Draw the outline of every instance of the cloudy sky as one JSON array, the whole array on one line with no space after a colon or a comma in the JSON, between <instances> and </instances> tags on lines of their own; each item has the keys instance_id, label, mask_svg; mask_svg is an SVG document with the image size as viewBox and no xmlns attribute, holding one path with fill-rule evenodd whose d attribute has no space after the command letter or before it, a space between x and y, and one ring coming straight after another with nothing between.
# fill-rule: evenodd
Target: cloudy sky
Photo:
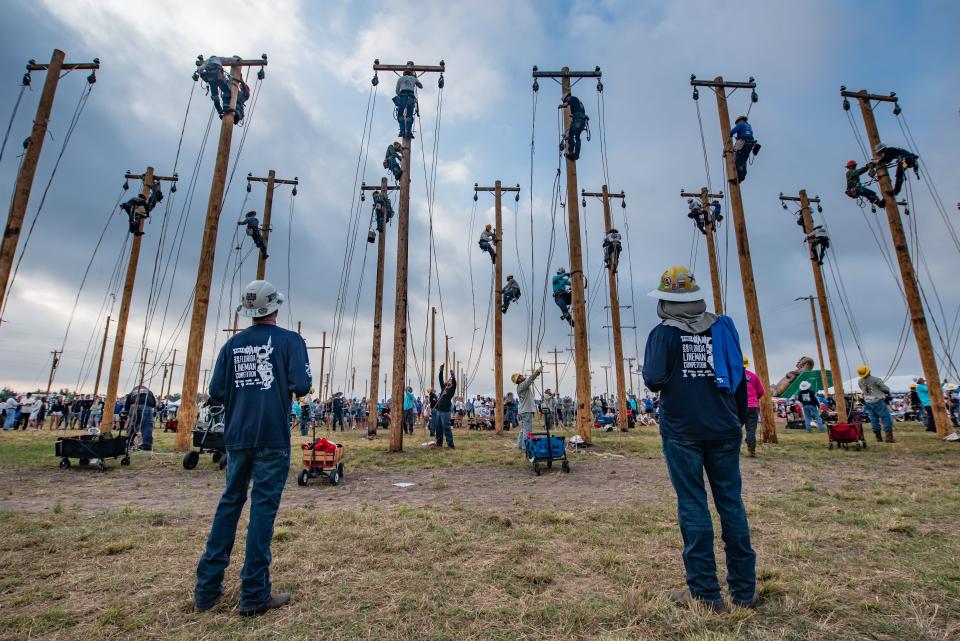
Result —
<instances>
[{"instance_id":1,"label":"cloudy sky","mask_svg":"<svg viewBox=\"0 0 960 641\"><path fill-rule=\"evenodd\" d=\"M130 386L145 334L149 362L182 362L219 122L205 139L211 104L191 78L197 53L270 58L247 122L234 133L229 186L221 219L203 361L207 368L228 327L239 289L257 266L247 240L237 252L236 222L245 209L262 207L263 185L245 192L245 174L298 176L302 184L292 206L289 188L277 188L268 276L288 297L283 324L301 324L309 345L338 336L325 366L333 361L334 389L349 389L353 367L359 394L369 377L375 249L366 243L370 201L358 203L358 181L379 182L383 150L397 132L390 103L395 77L387 72L371 96L372 61L447 64L440 111L436 75L425 75L412 168L410 285L411 381L421 386L428 304L438 306L437 336L448 335L477 392L492 390L492 329L486 331L491 283L490 262L475 246L481 224L493 221L493 196L482 194L474 209L472 184L521 184L521 201L504 200L505 271L517 275L525 295L504 319L507 373L543 358L553 387L552 350L571 347L567 330L550 298L543 307L544 278L566 262L566 210L554 204L560 86L544 79L535 103L530 68L603 69L603 107L592 79L575 87L591 116L592 140L585 143L578 167L580 188L625 190L627 207L614 209L615 223L630 236L619 279L622 305L626 356L637 357L656 318L654 303L644 295L670 264L691 263L703 287L710 290L706 254L678 193L708 183L697 108L688 78L757 79L759 100L749 113L762 149L742 190L772 379L777 379L802 355L816 356L807 303L793 301L814 291L800 232L778 201L779 192L820 194L835 250L827 279L842 339L845 379L863 357L879 372L920 373L913 337L899 350L906 308L883 252L891 252L886 221L843 195L843 163L864 157L838 96L839 86L900 95L906 123L929 172L912 185L922 283L944 341L954 342L960 290L955 283L960 256L930 192L936 187L952 225L958 224L958 50L955 31L960 9L955 2L747 1L456 2L262 2L145 4L103 0L6 2L0 56L0 121L7 124L27 59L46 62L56 46L73 62L99 57L103 65L52 183L16 277L0 330L0 383L21 389L45 386L52 349L65 349L55 386L91 390L102 329L125 257L126 221L115 213L125 170L180 174L180 188L147 226L126 342L120 388ZM593 200L581 213L592 298L590 336L594 391L602 392L610 353L601 248L603 208ZM82 73L62 78L27 217L32 222L85 84ZM0 167L0 190L7 203L44 77L40 71L20 105ZM719 240L728 308L750 353L733 229L722 227ZM720 136L714 95L702 90L700 105L711 187L724 189ZM384 330L384 370L392 360L395 225L388 232ZM908 146L901 124L885 103L875 110L886 143ZM574 391L568 353L560 353L561 393ZM749 108L749 94L740 90L729 98L733 116ZM432 215L436 262L431 275L429 228ZM173 391L180 391L182 367L175 367ZM605 136L608 173L604 171L601 131ZM854 104L854 128L863 128Z\"/></svg>"}]
</instances>

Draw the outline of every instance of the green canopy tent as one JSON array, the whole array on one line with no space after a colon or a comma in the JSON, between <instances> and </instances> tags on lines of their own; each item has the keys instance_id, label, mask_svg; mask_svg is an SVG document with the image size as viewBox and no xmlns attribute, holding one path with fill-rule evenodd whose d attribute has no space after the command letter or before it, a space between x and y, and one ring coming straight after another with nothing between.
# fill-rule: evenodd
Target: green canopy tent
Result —
<instances>
[{"instance_id":1,"label":"green canopy tent","mask_svg":"<svg viewBox=\"0 0 960 641\"><path fill-rule=\"evenodd\" d=\"M817 393L823 393L823 387L822 376L820 370L803 371L794 379L783 393L778 396L781 398L794 398L799 392L800 384L804 381L808 381L813 391ZM831 371L826 371L827 377L828 385L831 389L833 384Z\"/></svg>"}]
</instances>

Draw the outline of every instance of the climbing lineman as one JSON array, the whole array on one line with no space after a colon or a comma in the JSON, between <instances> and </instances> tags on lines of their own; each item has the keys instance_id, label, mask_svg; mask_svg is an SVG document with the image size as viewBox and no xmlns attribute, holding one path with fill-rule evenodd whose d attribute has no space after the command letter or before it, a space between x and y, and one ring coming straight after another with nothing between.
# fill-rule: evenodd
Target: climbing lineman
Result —
<instances>
[{"instance_id":1,"label":"climbing lineman","mask_svg":"<svg viewBox=\"0 0 960 641\"><path fill-rule=\"evenodd\" d=\"M267 247L261 232L260 224L255 211L248 211L243 219L237 223L241 226L246 226L245 232L252 240L261 253L262 257L265 259L269 258L267 251Z\"/></svg>"},{"instance_id":2,"label":"climbing lineman","mask_svg":"<svg viewBox=\"0 0 960 641\"><path fill-rule=\"evenodd\" d=\"M747 116L743 115L737 118L734 126L729 133L730 137L736 139L733 146L735 167L737 175L729 179L729 183L736 184L742 183L747 175L747 162L752 152L754 156L759 153L761 147L755 140L752 128L748 121Z\"/></svg>"},{"instance_id":3,"label":"climbing lineman","mask_svg":"<svg viewBox=\"0 0 960 641\"><path fill-rule=\"evenodd\" d=\"M565 145L561 142L561 150L565 150L565 156L570 159L575 161L579 159L581 146L581 134L588 125L589 120L582 102L576 97L568 93L564 95L562 103L557 107L560 109L569 108L571 117L570 124L567 132ZM588 132L588 140L590 139L589 130Z\"/></svg>"},{"instance_id":4,"label":"climbing lineman","mask_svg":"<svg viewBox=\"0 0 960 641\"><path fill-rule=\"evenodd\" d=\"M889 165L896 162L895 183L893 190L886 193L891 196L897 196L901 191L907 169L913 169L918 179L919 177L918 156L907 150L896 147L889 147L879 142L876 147L876 165Z\"/></svg>"},{"instance_id":5,"label":"climbing lineman","mask_svg":"<svg viewBox=\"0 0 960 641\"><path fill-rule=\"evenodd\" d=\"M809 246L812 260L815 260L818 264L822 266L826 251L830 245L830 240L826 231L822 225L816 225L813 229L805 238Z\"/></svg>"},{"instance_id":6,"label":"climbing lineman","mask_svg":"<svg viewBox=\"0 0 960 641\"><path fill-rule=\"evenodd\" d=\"M606 234L603 242L604 254L604 261L606 268L611 270L615 275L617 271L619 256L622 250L621 236L616 228L611 228Z\"/></svg>"},{"instance_id":7,"label":"climbing lineman","mask_svg":"<svg viewBox=\"0 0 960 641\"><path fill-rule=\"evenodd\" d=\"M399 137L410 139L414 138L412 131L415 114L418 112L416 92L416 88L423 88L415 73L412 69L407 69L396 81L396 96L392 99L396 107L396 117L400 127ZM411 67L414 63L410 61L406 64Z\"/></svg>"},{"instance_id":8,"label":"climbing lineman","mask_svg":"<svg viewBox=\"0 0 960 641\"><path fill-rule=\"evenodd\" d=\"M870 162L858 169L856 160L851 160L846 163L846 195L854 199L864 198L874 205L881 208L885 206L885 200L881 198L877 193L861 184L860 180L860 176L874 168L876 163Z\"/></svg>"},{"instance_id":9,"label":"climbing lineman","mask_svg":"<svg viewBox=\"0 0 960 641\"><path fill-rule=\"evenodd\" d=\"M395 178L395 180L399 182L402 176L401 159L402 161L402 146L400 142L396 141L387 147L383 167L389 170Z\"/></svg>"},{"instance_id":10,"label":"climbing lineman","mask_svg":"<svg viewBox=\"0 0 960 641\"><path fill-rule=\"evenodd\" d=\"M573 320L569 310L572 299L572 286L570 276L566 273L565 268L560 267L552 279L552 290L554 299L556 304L561 310L561 319L568 321L571 326L573 326Z\"/></svg>"},{"instance_id":11,"label":"climbing lineman","mask_svg":"<svg viewBox=\"0 0 960 641\"><path fill-rule=\"evenodd\" d=\"M391 202L387 196L383 194L378 190L373 191L373 211L376 219L377 231L383 232L385 223L389 223L393 217L394 213Z\"/></svg>"},{"instance_id":12,"label":"climbing lineman","mask_svg":"<svg viewBox=\"0 0 960 641\"><path fill-rule=\"evenodd\" d=\"M199 78L208 84L210 96L218 115L222 118L224 114L230 112L231 87L226 75L221 58L217 56L210 56L204 63L199 72Z\"/></svg>"},{"instance_id":13,"label":"climbing lineman","mask_svg":"<svg viewBox=\"0 0 960 641\"><path fill-rule=\"evenodd\" d=\"M486 252L490 255L492 263L496 264L496 233L491 224L486 224L479 238L479 246L482 251Z\"/></svg>"},{"instance_id":14,"label":"climbing lineman","mask_svg":"<svg viewBox=\"0 0 960 641\"><path fill-rule=\"evenodd\" d=\"M501 313L506 314L511 302L519 299L521 295L520 289L518 284L514 279L512 275L506 275L506 283L501 292Z\"/></svg>"},{"instance_id":15,"label":"climbing lineman","mask_svg":"<svg viewBox=\"0 0 960 641\"><path fill-rule=\"evenodd\" d=\"M158 183L155 182L151 185L149 197L144 197L141 193L122 204L121 207L128 216L129 222L129 232L135 236L139 236L143 235L141 224L143 218L149 217L150 213L158 203L162 201L163 197L162 191Z\"/></svg>"}]
</instances>

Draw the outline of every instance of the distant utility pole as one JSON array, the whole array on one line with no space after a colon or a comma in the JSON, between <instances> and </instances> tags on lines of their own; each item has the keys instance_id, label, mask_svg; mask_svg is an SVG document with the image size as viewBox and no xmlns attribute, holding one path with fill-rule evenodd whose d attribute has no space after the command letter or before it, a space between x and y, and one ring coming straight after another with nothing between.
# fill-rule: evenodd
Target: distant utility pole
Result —
<instances>
[{"instance_id":1,"label":"distant utility pole","mask_svg":"<svg viewBox=\"0 0 960 641\"><path fill-rule=\"evenodd\" d=\"M629 393L632 395L636 392L633 383L633 362L637 359L634 357L629 357L623 359L627 364L627 369L629 376L629 387L630 385Z\"/></svg>"},{"instance_id":2,"label":"distant utility pole","mask_svg":"<svg viewBox=\"0 0 960 641\"><path fill-rule=\"evenodd\" d=\"M166 396L169 397L171 396L171 391L174 373L176 365L176 357L177 351L175 348L172 352L172 356L170 366L170 372L171 370L170 378L167 385L167 389Z\"/></svg>"},{"instance_id":3,"label":"distant utility pole","mask_svg":"<svg viewBox=\"0 0 960 641\"><path fill-rule=\"evenodd\" d=\"M320 398L321 402L326 402L326 398L324 394L324 382L325 356L326 350L333 348L327 345L326 340L327 333L324 331L322 334L322 342L321 346L312 347L310 346L307 347L308 350L313 350L317 349L321 351L321 364L319 380L317 387L319 388Z\"/></svg>"},{"instance_id":4,"label":"distant utility pole","mask_svg":"<svg viewBox=\"0 0 960 641\"><path fill-rule=\"evenodd\" d=\"M600 367L604 370L605 376L605 393L607 399L610 395L609 380L609 373L610 365L601 365Z\"/></svg>"},{"instance_id":5,"label":"distant utility pole","mask_svg":"<svg viewBox=\"0 0 960 641\"><path fill-rule=\"evenodd\" d=\"M274 191L276 184L286 184L293 185L292 195L297 196L298 176L292 180L276 178L276 170L270 169L266 177L256 177L248 172L247 179L247 189L249 193L251 182L261 182L266 183L266 192L262 223L262 235L265 247L269 247L269 238L271 229L271 220ZM257 280L265 280L266 261L263 250L258 255Z\"/></svg>"},{"instance_id":6,"label":"distant utility pole","mask_svg":"<svg viewBox=\"0 0 960 641\"><path fill-rule=\"evenodd\" d=\"M45 400L49 410L49 397L53 382L62 354L62 350L55 350L51 352L52 356L52 360L50 374L48 379L48 383L45 394Z\"/></svg>"},{"instance_id":7,"label":"distant utility pole","mask_svg":"<svg viewBox=\"0 0 960 641\"><path fill-rule=\"evenodd\" d=\"M623 352L622 331L617 276L613 269L608 268L608 285L610 300L611 321L613 336L614 357L617 391L617 409L618 421L621 431L628 431L626 388L623 370ZM625 195L623 191L618 194L609 194L608 185L604 184L600 193L582 191L581 194L584 199L589 196L601 198L603 205L603 209L606 233L614 229L610 205L610 198L620 198L621 204L625 209Z\"/></svg>"},{"instance_id":8,"label":"distant utility pole","mask_svg":"<svg viewBox=\"0 0 960 641\"><path fill-rule=\"evenodd\" d=\"M554 369L555 379L555 392L559 397L559 366L558 355L566 350L558 350L555 346L554 350L547 352L554 355L554 363L555 371Z\"/></svg>"},{"instance_id":9,"label":"distant utility pole","mask_svg":"<svg viewBox=\"0 0 960 641\"><path fill-rule=\"evenodd\" d=\"M409 229L410 185L410 161L412 145L412 136L402 138L402 152L400 190L397 217L397 257L394 325L393 370L391 397L397 405L402 402L406 377L408 294ZM443 60L436 66L414 64L410 62L399 65L384 65L375 60L373 66L374 72L383 71L401 73L408 71L420 75L430 72L440 73L441 88L445 66ZM390 451L398 452L403 450L403 422L400 418L401 414L395 412L390 429ZM375 74L374 83L379 82Z\"/></svg>"},{"instance_id":10,"label":"distant utility pole","mask_svg":"<svg viewBox=\"0 0 960 641\"><path fill-rule=\"evenodd\" d=\"M25 149L18 172L3 236L0 240L0 306L0 318L5 311L5 304L13 263L43 144L45 139L56 92L62 71L83 70L91 70L91 74L87 77L87 82L91 85L96 82L95 71L100 68L100 60L96 58L90 63L64 63L65 53L55 48L49 64L38 64L32 59L26 66L27 72L24 77L24 84L29 86L31 71L47 71L34 120L31 134L25 144Z\"/></svg>"},{"instance_id":11,"label":"distant utility pole","mask_svg":"<svg viewBox=\"0 0 960 641\"><path fill-rule=\"evenodd\" d=\"M106 396L104 406L110 410L104 412L101 428L103 432L110 432L113 424L113 407L116 402L125 338L138 266L144 227L144 220L149 216L149 212L144 211L138 228L139 234L133 234L121 302L110 367L108 375ZM167 181L176 183L178 179L176 173L172 176L159 176L154 174L154 168L148 166L144 174L138 176L126 171L125 180L142 180L141 196L148 199L156 181Z\"/></svg>"},{"instance_id":12,"label":"distant utility pole","mask_svg":"<svg viewBox=\"0 0 960 641\"><path fill-rule=\"evenodd\" d=\"M577 408L577 422L579 434L585 443L592 443L592 416L590 410L591 395L589 353L585 290L585 279L583 269L576 161L566 155L568 235L569 233L570 273L572 284L572 302ZM571 78L598 78L602 76L599 66L592 71L571 71L567 66L558 71L540 71L534 65L532 74L534 78L534 91L538 90L537 78L560 78L563 96L570 94L571 88ZM572 118L569 108L563 110L563 132L569 131Z\"/></svg>"},{"instance_id":13,"label":"distant utility pole","mask_svg":"<svg viewBox=\"0 0 960 641\"><path fill-rule=\"evenodd\" d=\"M496 180L493 187L482 187L475 183L475 200L478 192L493 192L495 197L495 246L496 258L494 262L495 274L494 278L495 282L493 295L494 317L494 343L495 413L495 429L497 434L502 434L504 425L504 413L503 400L504 396L503 347L503 314L499 311L502 303L503 267L502 196L503 192L514 192L519 200L520 186L512 187L502 187L502 180Z\"/></svg>"},{"instance_id":14,"label":"distant utility pole","mask_svg":"<svg viewBox=\"0 0 960 641\"><path fill-rule=\"evenodd\" d=\"M691 86L712 88L716 96L727 175L730 179L729 188L733 222L738 248L738 255L752 350L757 375L766 387L770 387L770 380L761 319L740 187L735 166L734 153L729 133L731 129L726 90L742 88L754 90L757 85L751 77L748 82L726 82L721 75L710 81L696 80L695 76L691 76ZM763 442L778 443L775 415L770 394L760 398Z\"/></svg>"},{"instance_id":15,"label":"distant utility pole","mask_svg":"<svg viewBox=\"0 0 960 641\"><path fill-rule=\"evenodd\" d=\"M921 363L928 388L934 391L930 396L935 424L939 438L944 438L950 433L952 424L945 406L935 354L927 325L917 278L910 254L900 214L899 205L891 195L892 187L887 167L878 163L876 174L885 202L885 207L894 247L898 261ZM894 113L899 113L898 98L894 92L887 96L871 94L864 90L852 93L841 86L841 94L844 98L844 109L850 108L848 98L856 98L859 104L871 150L875 151L881 141L874 115L872 101L895 103Z\"/></svg>"},{"instance_id":16,"label":"distant utility pole","mask_svg":"<svg viewBox=\"0 0 960 641\"><path fill-rule=\"evenodd\" d=\"M701 209L704 213L706 220L704 227L704 233L706 237L715 313L719 315L724 314L722 287L719 275L719 268L715 241L716 223L710 204L711 199L723 199L724 195L722 191L718 194L710 194L707 187L703 187L699 193L682 191L680 195L684 198L699 198Z\"/></svg>"},{"instance_id":17,"label":"distant utility pole","mask_svg":"<svg viewBox=\"0 0 960 641\"><path fill-rule=\"evenodd\" d=\"M383 229L377 233L378 252L377 257L375 299L374 303L373 336L369 396L374 405L374 409L368 417L368 433L376 436L377 424L375 406L379 391L379 380L381 353L381 342L382 328L384 273L385 258L386 214L384 213ZM398 190L399 186L389 186L387 177L382 177L379 188L362 184L361 192L378 190L389 199L389 191Z\"/></svg>"},{"instance_id":18,"label":"distant utility pole","mask_svg":"<svg viewBox=\"0 0 960 641\"><path fill-rule=\"evenodd\" d=\"M830 310L821 266L814 255L809 235L813 230L814 225L810 204L812 202L820 206L820 197L808 198L806 191L801 189L797 197L780 195L781 202L789 201L800 202L803 228L807 241L808 256L811 263L816 291L816 296L807 297L810 301L811 311L814 315L814 323L821 368L823 374L824 394L829 395L822 350L820 346L819 333L812 299L817 299L823 324L832 379L833 379L834 395L839 422L846 423L847 412L842 373L834 335Z\"/></svg>"},{"instance_id":19,"label":"distant utility pole","mask_svg":"<svg viewBox=\"0 0 960 641\"><path fill-rule=\"evenodd\" d=\"M98 363L96 378L95 377L94 397L98 396L104 361L111 317L108 315L105 325L104 332Z\"/></svg>"},{"instance_id":20,"label":"distant utility pole","mask_svg":"<svg viewBox=\"0 0 960 641\"><path fill-rule=\"evenodd\" d=\"M261 67L258 77L263 77L263 67L267 65L267 56L263 53L260 59L246 60L238 58L223 57L225 65L230 67L231 91L229 109L224 110L206 214L194 295L194 299L178 417L178 429L176 439L176 449L181 452L189 448L192 431L196 420L197 383L199 377L215 255L217 235L222 207L235 119L235 110L243 67ZM204 63L203 56L197 56L196 65L199 69Z\"/></svg>"}]
</instances>

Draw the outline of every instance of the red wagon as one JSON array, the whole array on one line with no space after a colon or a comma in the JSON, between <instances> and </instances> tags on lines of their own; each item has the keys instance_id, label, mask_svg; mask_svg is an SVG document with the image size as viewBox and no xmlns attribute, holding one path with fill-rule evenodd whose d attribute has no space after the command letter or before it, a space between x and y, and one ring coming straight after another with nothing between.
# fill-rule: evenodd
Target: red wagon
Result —
<instances>
[{"instance_id":1,"label":"red wagon","mask_svg":"<svg viewBox=\"0 0 960 641\"><path fill-rule=\"evenodd\" d=\"M851 443L858 450L867 449L867 442L865 438L862 423L834 423L828 425L828 449L833 449L836 442L837 448L849 449Z\"/></svg>"}]
</instances>

